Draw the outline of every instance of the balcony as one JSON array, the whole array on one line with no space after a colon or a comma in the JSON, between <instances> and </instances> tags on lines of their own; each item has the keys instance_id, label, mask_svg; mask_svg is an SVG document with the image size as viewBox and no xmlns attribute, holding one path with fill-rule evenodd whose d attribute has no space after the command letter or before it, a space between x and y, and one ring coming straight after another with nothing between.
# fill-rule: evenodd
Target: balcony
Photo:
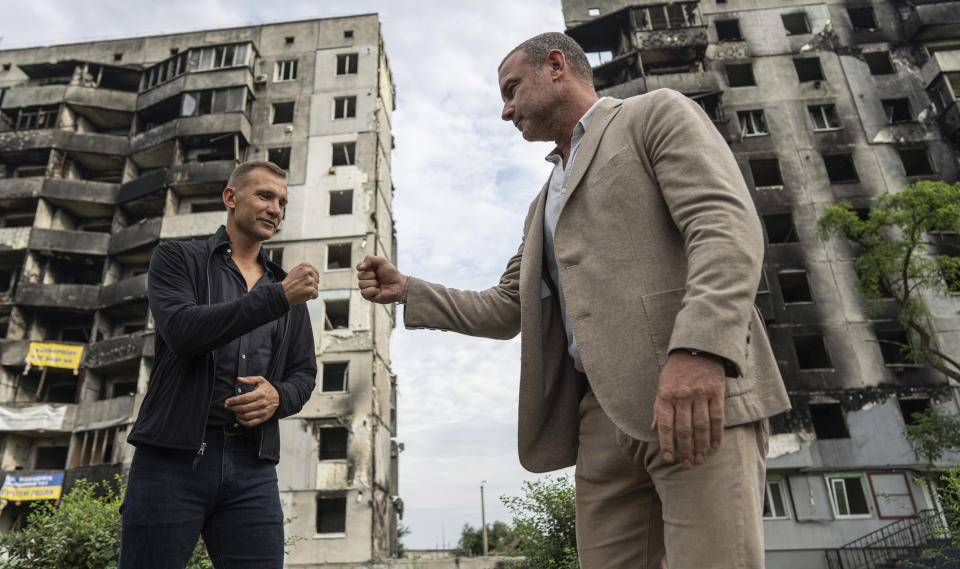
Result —
<instances>
[{"instance_id":1,"label":"balcony","mask_svg":"<svg viewBox=\"0 0 960 569\"><path fill-rule=\"evenodd\" d=\"M2 108L10 109L66 103L80 106L125 112L130 112L134 111L137 98L136 93L110 89L75 85L48 85L44 86L34 86L14 87L8 90L3 101Z\"/></svg>"},{"instance_id":2,"label":"balcony","mask_svg":"<svg viewBox=\"0 0 960 569\"><path fill-rule=\"evenodd\" d=\"M38 129L34 130L15 131L0 133L0 152L19 152L38 149L51 148L77 152L122 156L127 153L127 138L123 136L93 133L80 133L68 130L50 129Z\"/></svg>"},{"instance_id":3,"label":"balcony","mask_svg":"<svg viewBox=\"0 0 960 569\"><path fill-rule=\"evenodd\" d=\"M0 252L6 252L23 250L27 248L29 243L32 227L4 227L0 229Z\"/></svg>"},{"instance_id":4,"label":"balcony","mask_svg":"<svg viewBox=\"0 0 960 569\"><path fill-rule=\"evenodd\" d=\"M243 113L223 113L188 117L178 117L130 138L130 153L142 152L161 144L174 138L199 135L210 135L240 133L246 140L250 141L251 123Z\"/></svg>"},{"instance_id":5,"label":"balcony","mask_svg":"<svg viewBox=\"0 0 960 569\"><path fill-rule=\"evenodd\" d=\"M669 88L688 95L699 93L715 92L721 90L720 84L717 75L712 72L691 72L650 75L639 77L618 85L614 85L602 90L600 94L604 96L610 96L620 98L625 98L663 88Z\"/></svg>"},{"instance_id":6,"label":"balcony","mask_svg":"<svg viewBox=\"0 0 960 569\"><path fill-rule=\"evenodd\" d=\"M101 429L131 422L134 418L135 396L122 396L108 399L82 402L77 405L74 430L90 430Z\"/></svg>"},{"instance_id":7,"label":"balcony","mask_svg":"<svg viewBox=\"0 0 960 569\"><path fill-rule=\"evenodd\" d=\"M160 190L166 187L168 172L166 168L161 168L122 185L117 196L117 202L122 204L143 197Z\"/></svg>"},{"instance_id":8,"label":"balcony","mask_svg":"<svg viewBox=\"0 0 960 569\"><path fill-rule=\"evenodd\" d=\"M92 255L106 255L108 251L108 246L110 239L110 235L105 233L65 230L55 230L34 228L30 236L29 248L35 250L65 252Z\"/></svg>"},{"instance_id":9,"label":"balcony","mask_svg":"<svg viewBox=\"0 0 960 569\"><path fill-rule=\"evenodd\" d=\"M76 414L76 405L72 404L44 403L10 403L0 404L0 413L7 423L9 428L3 430L7 432L23 433L32 432L42 432L46 434L70 432L74 429ZM27 472L18 471L19 476Z\"/></svg>"},{"instance_id":10,"label":"balcony","mask_svg":"<svg viewBox=\"0 0 960 569\"><path fill-rule=\"evenodd\" d=\"M95 215L110 216L113 212L113 206L116 204L120 186L112 183L73 179L57 179L51 178L44 180L40 194L43 197L59 205L68 202L89 206L89 204L97 204L110 207L101 213Z\"/></svg>"},{"instance_id":11,"label":"balcony","mask_svg":"<svg viewBox=\"0 0 960 569\"><path fill-rule=\"evenodd\" d=\"M0 340L0 365L7 366L23 366L26 360L25 359L29 349L30 340L21 340L10 339L6 340Z\"/></svg>"},{"instance_id":12,"label":"balcony","mask_svg":"<svg viewBox=\"0 0 960 569\"><path fill-rule=\"evenodd\" d=\"M26 283L21 281L15 296L15 302L26 306L56 308L78 310L95 310L98 305L100 286L96 285L53 284Z\"/></svg>"},{"instance_id":13,"label":"balcony","mask_svg":"<svg viewBox=\"0 0 960 569\"><path fill-rule=\"evenodd\" d=\"M0 179L0 200L26 199L39 197L42 189L44 177L24 177L22 178L10 178Z\"/></svg>"},{"instance_id":14,"label":"balcony","mask_svg":"<svg viewBox=\"0 0 960 569\"><path fill-rule=\"evenodd\" d=\"M960 4L955 1L923 2L916 1L910 16L903 23L906 38L922 42L955 39L960 38Z\"/></svg>"},{"instance_id":15,"label":"balcony","mask_svg":"<svg viewBox=\"0 0 960 569\"><path fill-rule=\"evenodd\" d=\"M707 26L700 25L666 30L633 30L633 42L636 48L645 52L648 51L673 50L681 48L698 47L706 47L708 42Z\"/></svg>"},{"instance_id":16,"label":"balcony","mask_svg":"<svg viewBox=\"0 0 960 569\"><path fill-rule=\"evenodd\" d=\"M173 216L167 216L162 219L162 226L160 236L161 240L196 238L204 237L214 234L217 230L226 220L226 212L217 211Z\"/></svg>"},{"instance_id":17,"label":"balcony","mask_svg":"<svg viewBox=\"0 0 960 569\"><path fill-rule=\"evenodd\" d=\"M115 255L119 253L155 243L159 240L163 219L158 217L146 220L116 232L110 236L108 251L109 255Z\"/></svg>"},{"instance_id":18,"label":"balcony","mask_svg":"<svg viewBox=\"0 0 960 569\"><path fill-rule=\"evenodd\" d=\"M192 195L191 187L216 185L223 188L236 165L236 161L230 160L215 161L184 164L170 167L169 184L177 189L178 193L182 195Z\"/></svg>"},{"instance_id":19,"label":"balcony","mask_svg":"<svg viewBox=\"0 0 960 569\"><path fill-rule=\"evenodd\" d=\"M148 343L153 344L153 334L134 333L104 340L89 345L85 351L83 364L90 368L101 368L136 359L147 354L145 348Z\"/></svg>"},{"instance_id":20,"label":"balcony","mask_svg":"<svg viewBox=\"0 0 960 569\"><path fill-rule=\"evenodd\" d=\"M111 306L132 300L147 298L147 272L143 274L119 281L113 284L102 287L99 297L100 305L104 307Z\"/></svg>"}]
</instances>

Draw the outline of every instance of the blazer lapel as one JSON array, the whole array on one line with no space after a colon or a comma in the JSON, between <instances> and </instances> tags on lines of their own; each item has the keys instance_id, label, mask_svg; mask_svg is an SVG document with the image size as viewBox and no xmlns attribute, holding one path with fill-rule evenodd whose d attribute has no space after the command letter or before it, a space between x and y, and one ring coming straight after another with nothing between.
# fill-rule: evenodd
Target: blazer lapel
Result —
<instances>
[{"instance_id":1,"label":"blazer lapel","mask_svg":"<svg viewBox=\"0 0 960 569\"><path fill-rule=\"evenodd\" d=\"M590 120L588 128L578 147L574 160L574 164L567 185L567 191L561 208L561 212L580 183L595 155L607 126L619 110L622 103L620 99L605 98L596 109Z\"/></svg>"}]
</instances>

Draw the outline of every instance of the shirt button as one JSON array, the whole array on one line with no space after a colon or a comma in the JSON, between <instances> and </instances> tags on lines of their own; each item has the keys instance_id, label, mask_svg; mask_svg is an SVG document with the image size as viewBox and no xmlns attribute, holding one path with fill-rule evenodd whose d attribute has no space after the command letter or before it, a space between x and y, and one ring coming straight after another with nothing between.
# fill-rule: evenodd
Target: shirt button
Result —
<instances>
[{"instance_id":1,"label":"shirt button","mask_svg":"<svg viewBox=\"0 0 960 569\"><path fill-rule=\"evenodd\" d=\"M232 253L232 249L230 248L229 248L225 251L228 253Z\"/></svg>"},{"instance_id":2,"label":"shirt button","mask_svg":"<svg viewBox=\"0 0 960 569\"><path fill-rule=\"evenodd\" d=\"M245 359L246 357L245 353L244 355L243 353L241 356L242 359Z\"/></svg>"},{"instance_id":3,"label":"shirt button","mask_svg":"<svg viewBox=\"0 0 960 569\"><path fill-rule=\"evenodd\" d=\"M234 423L233 426L235 428L237 428L238 427L238 423Z\"/></svg>"},{"instance_id":4,"label":"shirt button","mask_svg":"<svg viewBox=\"0 0 960 569\"><path fill-rule=\"evenodd\" d=\"M239 386L236 390L237 393L240 394L242 393L242 390Z\"/></svg>"}]
</instances>

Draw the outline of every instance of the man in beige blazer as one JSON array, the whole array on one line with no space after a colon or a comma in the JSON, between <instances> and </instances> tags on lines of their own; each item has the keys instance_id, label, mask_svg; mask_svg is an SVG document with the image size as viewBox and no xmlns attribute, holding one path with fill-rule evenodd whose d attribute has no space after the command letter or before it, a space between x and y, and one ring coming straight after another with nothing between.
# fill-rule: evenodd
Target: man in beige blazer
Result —
<instances>
[{"instance_id":1,"label":"man in beige blazer","mask_svg":"<svg viewBox=\"0 0 960 569\"><path fill-rule=\"evenodd\" d=\"M724 140L698 105L675 91L661 90L624 100L596 97L590 65L580 47L565 34L547 33L528 40L509 53L498 70L504 120L512 121L527 140L556 141L554 173L529 208L521 244L496 286L479 292L457 290L403 275L384 258L368 256L358 267L359 288L368 301L406 303L403 322L407 328L433 328L504 340L521 333L522 353L519 405L519 457L525 468L538 473L576 464L578 550L583 569L763 567L762 511L769 416L789 409L788 399L753 299L759 282L763 249L762 230L744 180Z\"/></svg>"}]
</instances>

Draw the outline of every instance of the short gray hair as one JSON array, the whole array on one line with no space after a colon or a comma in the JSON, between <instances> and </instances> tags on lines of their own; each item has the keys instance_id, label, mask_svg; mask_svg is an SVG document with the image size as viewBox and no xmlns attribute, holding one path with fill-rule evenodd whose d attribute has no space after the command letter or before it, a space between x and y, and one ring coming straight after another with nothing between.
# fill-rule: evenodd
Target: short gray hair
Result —
<instances>
[{"instance_id":1,"label":"short gray hair","mask_svg":"<svg viewBox=\"0 0 960 569\"><path fill-rule=\"evenodd\" d=\"M240 163L234 169L228 179L227 186L239 190L244 182L247 175L252 171L259 168L267 170L285 181L287 176L286 172L275 163L267 161L254 160Z\"/></svg>"},{"instance_id":2,"label":"short gray hair","mask_svg":"<svg viewBox=\"0 0 960 569\"><path fill-rule=\"evenodd\" d=\"M523 51L527 56L531 65L539 73L542 65L551 51L558 50L563 53L567 62L578 76L579 76L593 86L593 71L584 51L580 45L568 35L558 32L547 32L524 41L508 53L501 62L498 71L502 68L505 61L517 51Z\"/></svg>"}]
</instances>

